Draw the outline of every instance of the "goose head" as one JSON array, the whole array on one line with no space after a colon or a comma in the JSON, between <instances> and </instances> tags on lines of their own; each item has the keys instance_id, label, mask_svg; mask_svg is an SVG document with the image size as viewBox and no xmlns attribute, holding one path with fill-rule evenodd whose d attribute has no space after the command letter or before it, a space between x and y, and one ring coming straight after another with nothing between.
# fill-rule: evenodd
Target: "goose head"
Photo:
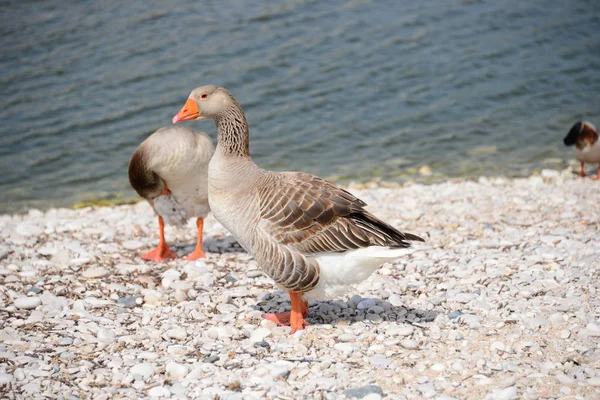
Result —
<instances>
[{"instance_id":1,"label":"goose head","mask_svg":"<svg viewBox=\"0 0 600 400\"><path fill-rule=\"evenodd\" d=\"M189 120L216 120L225 113L233 106L237 106L236 101L226 89L215 85L206 85L193 90L182 108L172 119L173 124Z\"/></svg>"}]
</instances>

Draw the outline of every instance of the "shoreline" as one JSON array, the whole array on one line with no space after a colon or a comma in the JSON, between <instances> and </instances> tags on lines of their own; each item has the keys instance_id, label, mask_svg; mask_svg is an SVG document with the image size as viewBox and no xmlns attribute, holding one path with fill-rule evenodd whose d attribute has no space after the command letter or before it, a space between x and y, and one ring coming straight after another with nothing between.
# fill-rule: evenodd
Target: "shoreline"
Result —
<instances>
[{"instance_id":1,"label":"shoreline","mask_svg":"<svg viewBox=\"0 0 600 400\"><path fill-rule=\"evenodd\" d=\"M428 165L424 165L417 169L419 173L407 175L405 180L387 180L376 177L363 181L344 178L336 176L326 177L324 178L342 187L355 189L376 188L401 188L414 185L423 185L428 186L446 183L475 182L482 180L506 179L510 180L523 179L548 173L552 175L556 172L562 175L576 174L575 170L577 166L575 162L570 162L568 168L550 169L533 169L530 174L509 176L505 175L468 175L452 177L432 173ZM43 212L52 209L78 209L88 207L108 207L135 204L146 200L141 198L131 189L127 192L119 192L107 194L100 197L90 197L77 200L68 205L60 206L54 205L40 206L42 207L30 206L20 211L0 211L0 215L8 215L25 214L30 210L39 210ZM37 200L29 199L24 203L31 203Z\"/></svg>"},{"instance_id":2,"label":"shoreline","mask_svg":"<svg viewBox=\"0 0 600 400\"><path fill-rule=\"evenodd\" d=\"M289 308L289 298L258 270L256 264L211 216L206 219L204 244L208 259L195 262L176 260L158 264L141 261L139 254L157 243L156 219L147 203L77 209L55 208L43 212L33 208L24 214L0 214L0 386L0 391L14 397L54 396L144 398L198 398L257 399L267 397L322 398L443 398L532 399L548 397L589 398L600 396L600 203L598 199L600 183L572 176L569 171L544 170L527 178L492 178L462 179L433 184L413 183L391 188L382 183L344 185L370 205L367 209L398 228L424 237L428 241L408 256L382 267L355 290L355 296L334 301L311 301L308 329L294 334L259 317L265 312L280 312ZM182 230L167 226L166 239L180 257L193 249L195 235L191 220Z\"/></svg>"}]
</instances>

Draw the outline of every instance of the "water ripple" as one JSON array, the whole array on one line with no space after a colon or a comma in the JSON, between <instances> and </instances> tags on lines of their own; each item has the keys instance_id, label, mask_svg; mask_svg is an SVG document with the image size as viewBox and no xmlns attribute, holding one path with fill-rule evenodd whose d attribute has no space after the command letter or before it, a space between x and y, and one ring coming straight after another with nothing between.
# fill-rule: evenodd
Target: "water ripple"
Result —
<instances>
[{"instance_id":1,"label":"water ripple","mask_svg":"<svg viewBox=\"0 0 600 400\"><path fill-rule=\"evenodd\" d=\"M176 0L166 3L155 0L140 2L53 0L20 2L7 0L0 9L0 117L1 212L57 205L120 193L136 197L128 186L126 167L134 148L157 128L168 124L193 87L213 82L228 87L243 104L251 125L251 148L257 162L266 168L303 170L341 180L367 180L376 177L399 181L418 178L418 168L427 163L437 176L496 174L518 175L545 166L548 159L571 159L571 152L560 141L574 120L585 117L600 124L600 78L600 41L597 35L600 13L592 1L548 2L537 0L526 2L461 1L401 2L292 0L278 3ZM215 135L214 123L197 121L188 125Z\"/></svg>"}]
</instances>

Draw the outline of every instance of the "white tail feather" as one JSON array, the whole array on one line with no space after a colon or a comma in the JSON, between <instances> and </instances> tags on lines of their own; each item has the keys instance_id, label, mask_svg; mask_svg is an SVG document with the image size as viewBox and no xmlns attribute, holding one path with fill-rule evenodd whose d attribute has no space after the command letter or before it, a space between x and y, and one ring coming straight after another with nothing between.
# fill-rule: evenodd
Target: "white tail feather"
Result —
<instances>
[{"instance_id":1,"label":"white tail feather","mask_svg":"<svg viewBox=\"0 0 600 400\"><path fill-rule=\"evenodd\" d=\"M342 295L349 291L353 286L358 284L366 279L382 264L412 253L415 250L408 248L393 248L378 246L372 246L370 247L351 250L341 253L323 253L313 256L319 262L320 268L320 279L318 285L310 292L306 294L306 298L334 298Z\"/></svg>"}]
</instances>

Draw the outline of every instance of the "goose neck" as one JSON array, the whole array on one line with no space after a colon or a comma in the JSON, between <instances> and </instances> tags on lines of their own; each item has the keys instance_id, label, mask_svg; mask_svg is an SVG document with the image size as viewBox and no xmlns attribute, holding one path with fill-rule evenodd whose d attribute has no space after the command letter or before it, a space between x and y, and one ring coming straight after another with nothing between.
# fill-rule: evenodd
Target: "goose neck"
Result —
<instances>
[{"instance_id":1,"label":"goose neck","mask_svg":"<svg viewBox=\"0 0 600 400\"><path fill-rule=\"evenodd\" d=\"M224 154L229 155L243 157L249 157L249 130L247 121L243 112L239 106L234 106L227 110L220 118L215 121L218 133L218 146Z\"/></svg>"}]
</instances>

